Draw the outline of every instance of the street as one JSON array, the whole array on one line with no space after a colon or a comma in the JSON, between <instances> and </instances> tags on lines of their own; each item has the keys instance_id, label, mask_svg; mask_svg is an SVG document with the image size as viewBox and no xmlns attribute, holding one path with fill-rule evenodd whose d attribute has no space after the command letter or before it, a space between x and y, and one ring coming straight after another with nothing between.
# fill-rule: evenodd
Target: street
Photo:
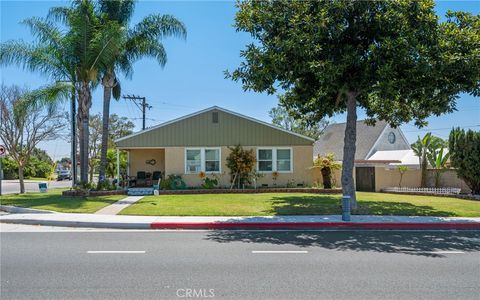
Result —
<instances>
[{"instance_id":1,"label":"street","mask_svg":"<svg viewBox=\"0 0 480 300\"><path fill-rule=\"evenodd\" d=\"M8 194L19 193L20 191L19 180L1 180L2 188L2 194ZM72 180L65 180L63 181L52 181L48 183L48 188L52 189L55 188L68 188L72 186ZM41 181L25 180L25 188L26 192L39 192L38 184L41 182L48 182L46 181Z\"/></svg>"},{"instance_id":2,"label":"street","mask_svg":"<svg viewBox=\"0 0 480 300\"><path fill-rule=\"evenodd\" d=\"M197 298L262 299L478 299L480 295L480 232L464 231L433 231L429 232L407 231L186 231L69 230L65 231L21 232L15 229L19 225L15 225L13 232L1 232L1 299L165 299Z\"/></svg>"}]
</instances>

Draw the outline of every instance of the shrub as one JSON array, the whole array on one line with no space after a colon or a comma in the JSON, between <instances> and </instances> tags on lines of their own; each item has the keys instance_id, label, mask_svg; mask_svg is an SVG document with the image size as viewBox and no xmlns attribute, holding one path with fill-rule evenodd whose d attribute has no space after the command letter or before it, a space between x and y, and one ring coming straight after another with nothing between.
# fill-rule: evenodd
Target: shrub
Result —
<instances>
[{"instance_id":1,"label":"shrub","mask_svg":"<svg viewBox=\"0 0 480 300\"><path fill-rule=\"evenodd\" d=\"M161 189L166 190L174 190L183 189L187 188L185 183L180 175L171 174L167 176L167 178L161 180L160 185Z\"/></svg>"},{"instance_id":2,"label":"shrub","mask_svg":"<svg viewBox=\"0 0 480 300\"><path fill-rule=\"evenodd\" d=\"M452 167L456 168L456 172L459 177L465 181L472 191L473 194L480 194L480 132L469 130L466 133L464 129L456 128L450 132L449 139L449 147L450 159Z\"/></svg>"},{"instance_id":3,"label":"shrub","mask_svg":"<svg viewBox=\"0 0 480 300\"><path fill-rule=\"evenodd\" d=\"M238 184L237 185L240 189L240 187L247 183L251 185L255 170L255 165L256 161L253 149L248 150L244 150L241 145L237 145L234 147L228 147L231 152L226 158L227 166L230 170L231 181L232 185Z\"/></svg>"},{"instance_id":4,"label":"shrub","mask_svg":"<svg viewBox=\"0 0 480 300\"><path fill-rule=\"evenodd\" d=\"M323 157L319 155L318 156L314 161L313 169L314 168L319 168L322 175L323 181L323 188L329 189L332 188L332 171L341 169L341 165L339 163L335 162L334 155L333 153L328 153Z\"/></svg>"}]
</instances>

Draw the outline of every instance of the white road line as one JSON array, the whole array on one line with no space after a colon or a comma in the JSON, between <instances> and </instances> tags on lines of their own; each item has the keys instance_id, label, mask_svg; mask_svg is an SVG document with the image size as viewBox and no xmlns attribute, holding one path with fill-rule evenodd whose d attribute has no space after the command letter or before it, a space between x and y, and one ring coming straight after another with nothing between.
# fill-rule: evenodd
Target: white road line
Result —
<instances>
[{"instance_id":1,"label":"white road line","mask_svg":"<svg viewBox=\"0 0 480 300\"><path fill-rule=\"evenodd\" d=\"M270 250L258 251L253 250L252 253L259 254L275 254L279 253L296 254L304 254L309 252L307 251L284 251L286 250L274 251Z\"/></svg>"},{"instance_id":2,"label":"white road line","mask_svg":"<svg viewBox=\"0 0 480 300\"><path fill-rule=\"evenodd\" d=\"M88 254L142 254L146 253L146 251L87 251Z\"/></svg>"},{"instance_id":3,"label":"white road line","mask_svg":"<svg viewBox=\"0 0 480 300\"><path fill-rule=\"evenodd\" d=\"M466 252L460 251L431 251L433 252L429 252L427 253L436 254L463 254Z\"/></svg>"}]
</instances>

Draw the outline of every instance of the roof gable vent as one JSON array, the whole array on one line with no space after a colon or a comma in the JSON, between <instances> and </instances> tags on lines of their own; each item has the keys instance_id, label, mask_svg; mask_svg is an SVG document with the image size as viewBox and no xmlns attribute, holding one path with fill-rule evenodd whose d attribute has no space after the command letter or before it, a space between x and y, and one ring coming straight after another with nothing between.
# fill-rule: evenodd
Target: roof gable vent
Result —
<instances>
[{"instance_id":1,"label":"roof gable vent","mask_svg":"<svg viewBox=\"0 0 480 300\"><path fill-rule=\"evenodd\" d=\"M213 123L217 124L218 122L218 112L212 112L212 123Z\"/></svg>"}]
</instances>

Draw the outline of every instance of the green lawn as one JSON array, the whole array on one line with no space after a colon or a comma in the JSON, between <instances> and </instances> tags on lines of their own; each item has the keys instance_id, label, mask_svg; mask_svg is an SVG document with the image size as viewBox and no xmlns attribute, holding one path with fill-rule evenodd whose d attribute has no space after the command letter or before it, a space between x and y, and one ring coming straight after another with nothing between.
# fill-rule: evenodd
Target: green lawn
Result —
<instances>
[{"instance_id":1,"label":"green lawn","mask_svg":"<svg viewBox=\"0 0 480 300\"><path fill-rule=\"evenodd\" d=\"M0 196L0 205L8 205L38 209L52 210L52 211L72 213L92 213L114 202L126 197L125 195L104 196L87 198L73 197L64 197L61 195L62 189L53 189L45 193L29 193L21 195L8 195Z\"/></svg>"},{"instance_id":2,"label":"green lawn","mask_svg":"<svg viewBox=\"0 0 480 300\"><path fill-rule=\"evenodd\" d=\"M257 194L213 194L148 196L122 211L121 214L127 215L176 216L243 216L278 215L304 215L327 214L341 214L340 201L340 195L305 194L294 193L261 193ZM420 196L357 192L359 207L355 213L360 214L385 215L394 215L445 216L480 217L480 201L466 200L446 197Z\"/></svg>"}]
</instances>

